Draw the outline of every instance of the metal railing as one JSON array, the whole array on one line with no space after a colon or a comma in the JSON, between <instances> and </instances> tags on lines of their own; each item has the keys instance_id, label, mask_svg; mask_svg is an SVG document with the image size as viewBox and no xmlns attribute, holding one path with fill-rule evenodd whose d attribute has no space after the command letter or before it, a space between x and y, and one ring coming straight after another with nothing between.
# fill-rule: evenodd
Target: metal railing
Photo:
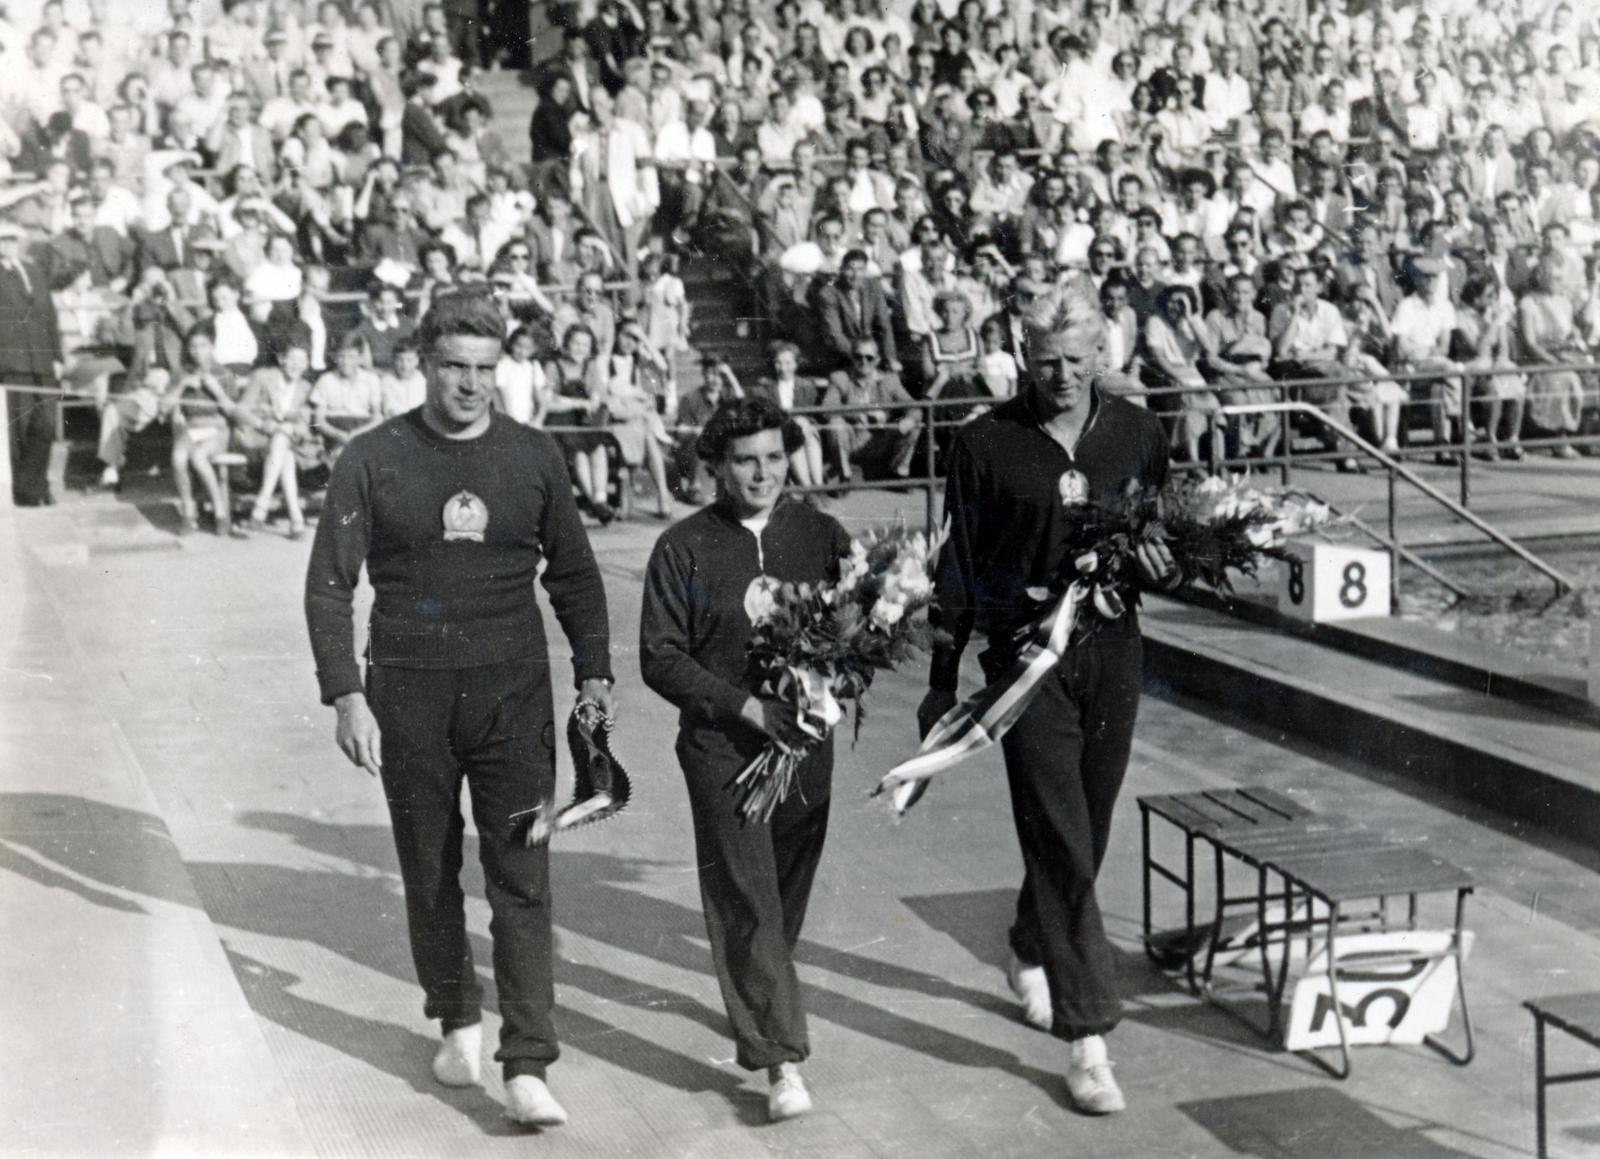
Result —
<instances>
[{"instance_id":1,"label":"metal railing","mask_svg":"<svg viewBox=\"0 0 1600 1159\"><path fill-rule=\"evenodd\" d=\"M1559 597L1577 586L1570 578L1431 485L1400 461L1309 403L1287 401L1275 403L1229 405L1222 407L1220 413L1227 415L1267 414L1300 415L1314 420L1384 467L1389 477L1388 502L1388 535L1378 537L1388 545L1394 558L1390 575L1397 575L1400 558L1414 561L1414 555L1403 556L1398 531L1395 479L1402 480L1551 580ZM1455 585L1446 584L1459 593Z\"/></svg>"}]
</instances>

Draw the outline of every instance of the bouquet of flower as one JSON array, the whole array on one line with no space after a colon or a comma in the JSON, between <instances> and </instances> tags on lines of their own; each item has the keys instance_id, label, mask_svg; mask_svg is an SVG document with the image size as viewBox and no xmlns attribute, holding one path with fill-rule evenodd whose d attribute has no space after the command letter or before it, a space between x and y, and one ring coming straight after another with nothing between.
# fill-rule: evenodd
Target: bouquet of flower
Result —
<instances>
[{"instance_id":1,"label":"bouquet of flower","mask_svg":"<svg viewBox=\"0 0 1600 1159\"><path fill-rule=\"evenodd\" d=\"M1069 571L1058 579L1060 589L1080 580L1091 589L1094 609L1106 618L1116 618L1125 609L1122 597L1135 575L1135 550L1142 541L1161 540L1186 580L1198 580L1225 594L1232 591L1230 571L1253 577L1264 558L1283 558L1282 539L1325 525L1329 518L1329 507L1306 497L1274 495L1249 486L1246 478L1180 476L1156 491L1132 481L1120 494L1105 500L1090 500L1086 480L1076 472L1068 472L1061 481L1062 502L1068 509Z\"/></svg>"},{"instance_id":2,"label":"bouquet of flower","mask_svg":"<svg viewBox=\"0 0 1600 1159\"><path fill-rule=\"evenodd\" d=\"M1253 576L1264 558L1284 558L1283 539L1327 524L1329 507L1306 497L1275 496L1249 487L1245 478L1175 479L1157 491L1132 483L1119 495L1091 500L1087 478L1074 469L1062 475L1058 488L1067 519L1065 564L1048 587L1028 590L1037 607L1014 634L1017 656L1003 676L951 709L926 735L916 755L896 766L880 782L876 793L889 793L897 813L902 813L920 797L931 777L997 742L1022 715L1046 675L1059 663L1076 627L1094 622L1084 617L1120 618L1133 598L1138 548L1147 542L1162 541L1185 580L1200 580L1223 592L1231 591L1230 571Z\"/></svg>"},{"instance_id":3,"label":"bouquet of flower","mask_svg":"<svg viewBox=\"0 0 1600 1159\"><path fill-rule=\"evenodd\" d=\"M749 652L762 677L758 694L793 705L800 731L819 744L844 717L843 701L854 704L854 729L857 737L865 714L863 700L877 671L895 669L934 644L937 634L923 613L932 599L932 568L941 538L896 528L869 532L852 541L850 555L840 561L838 581L826 584L782 583L760 576L746 594L746 610L754 626ZM764 823L792 789L797 768L811 751L771 742L731 783L740 794L740 813L746 820Z\"/></svg>"}]
</instances>

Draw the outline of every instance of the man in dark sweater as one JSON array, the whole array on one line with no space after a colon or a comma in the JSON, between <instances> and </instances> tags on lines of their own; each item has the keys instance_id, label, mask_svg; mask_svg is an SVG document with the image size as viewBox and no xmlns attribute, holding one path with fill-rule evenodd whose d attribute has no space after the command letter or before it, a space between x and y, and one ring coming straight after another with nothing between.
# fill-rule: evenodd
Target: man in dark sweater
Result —
<instances>
[{"instance_id":1,"label":"man in dark sweater","mask_svg":"<svg viewBox=\"0 0 1600 1159\"><path fill-rule=\"evenodd\" d=\"M530 1126L560 1126L567 1116L544 1082L546 1068L559 1054L551 1013L554 997L547 846L522 842L516 818L554 800L556 735L547 644L533 584L537 569L571 650L579 695L612 714L609 625L603 584L575 504L563 455L548 436L490 411L504 325L491 296L464 292L437 299L419 329L427 386L424 404L351 441L335 468L308 569L305 604L322 701L336 707L338 747L356 764L383 779L405 887L411 946L428 1016L442 1020L443 1041L433 1061L434 1076L445 1086L468 1086L480 1078L481 996L467 933L460 883L464 825L458 803L463 778L470 793L492 917L494 971L503 1023L496 1060L504 1067L509 1117ZM352 598L363 564L374 591L365 692L353 645Z\"/></svg>"},{"instance_id":2,"label":"man in dark sweater","mask_svg":"<svg viewBox=\"0 0 1600 1159\"><path fill-rule=\"evenodd\" d=\"M956 703L960 657L975 626L986 631L990 646L979 658L988 681L1005 672L1019 649L1015 630L1045 609L1039 595L1070 563L1068 504L1115 495L1130 481L1159 488L1168 472L1167 441L1159 420L1148 411L1099 390L1095 383L1105 368L1105 326L1092 292L1074 285L1025 323L1024 388L1019 396L960 429L952 444L945 487L949 541L941 553L935 583L937 620L952 636L933 656L930 689L917 714L923 734ZM1085 605L1065 656L1002 743L1025 874L1010 939L1013 956L1008 974L1029 1022L1070 1043L1066 1085L1080 1111L1101 1114L1122 1110L1125 1102L1110 1069L1103 1037L1120 1019L1114 961L1093 889L1110 832L1112 810L1127 765L1142 676L1141 640L1130 600L1127 614L1110 620ZM1150 543L1138 548L1140 582L1165 591L1182 580L1164 544Z\"/></svg>"}]
</instances>

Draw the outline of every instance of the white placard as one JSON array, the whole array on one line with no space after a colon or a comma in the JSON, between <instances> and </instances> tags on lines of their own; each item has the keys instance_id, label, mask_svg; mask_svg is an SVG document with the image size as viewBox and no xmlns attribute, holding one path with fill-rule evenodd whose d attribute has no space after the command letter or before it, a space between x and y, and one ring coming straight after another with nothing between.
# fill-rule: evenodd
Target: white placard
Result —
<instances>
[{"instance_id":1,"label":"white placard","mask_svg":"<svg viewBox=\"0 0 1600 1159\"><path fill-rule=\"evenodd\" d=\"M1450 954L1451 931L1407 931L1360 934L1339 938L1339 996L1348 1040L1352 1045L1421 1043L1426 1035L1442 1033L1448 1026L1457 990L1457 964ZM1339 1032L1330 994L1326 945L1314 954L1292 988L1285 1020L1285 1049L1300 1050L1338 1046ZM1470 951L1474 934L1463 931L1462 957ZM1363 959L1391 959L1386 964L1362 965Z\"/></svg>"},{"instance_id":2,"label":"white placard","mask_svg":"<svg viewBox=\"0 0 1600 1159\"><path fill-rule=\"evenodd\" d=\"M1278 611L1294 617L1318 623L1365 617L1390 616L1390 558L1387 552L1310 540L1289 540L1283 545L1292 558L1278 561L1276 593Z\"/></svg>"}]
</instances>

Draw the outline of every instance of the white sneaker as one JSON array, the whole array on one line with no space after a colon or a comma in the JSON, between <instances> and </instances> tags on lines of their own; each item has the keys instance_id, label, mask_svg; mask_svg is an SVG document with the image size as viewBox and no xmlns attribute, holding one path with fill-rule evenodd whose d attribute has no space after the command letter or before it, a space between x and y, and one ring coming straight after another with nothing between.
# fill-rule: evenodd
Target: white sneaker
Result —
<instances>
[{"instance_id":1,"label":"white sneaker","mask_svg":"<svg viewBox=\"0 0 1600 1159\"><path fill-rule=\"evenodd\" d=\"M1114 1077L1104 1040L1101 1036L1093 1036L1071 1042L1066 1079L1069 1092L1077 1109L1085 1114L1104 1115L1123 1111L1126 1105L1124 1096Z\"/></svg>"},{"instance_id":2,"label":"white sneaker","mask_svg":"<svg viewBox=\"0 0 1600 1159\"><path fill-rule=\"evenodd\" d=\"M481 1073L482 1022L447 1032L432 1061L432 1070L437 1082L448 1087L468 1087L479 1084Z\"/></svg>"},{"instance_id":3,"label":"white sneaker","mask_svg":"<svg viewBox=\"0 0 1600 1159\"><path fill-rule=\"evenodd\" d=\"M777 1122L798 1117L811 1111L813 1106L812 1099L795 1063L784 1063L769 1069L769 1079L771 1083L768 1099L768 1117L770 1122Z\"/></svg>"},{"instance_id":4,"label":"white sneaker","mask_svg":"<svg viewBox=\"0 0 1600 1159\"><path fill-rule=\"evenodd\" d=\"M1053 1021L1051 997L1045 971L1042 966L1028 966L1013 953L1006 970L1007 980L1013 992L1022 1004L1024 1021L1031 1026L1047 1031L1051 1029Z\"/></svg>"},{"instance_id":5,"label":"white sneaker","mask_svg":"<svg viewBox=\"0 0 1600 1159\"><path fill-rule=\"evenodd\" d=\"M565 1125L568 1121L567 1112L555 1098L544 1081L533 1075L526 1074L513 1077L506 1082L507 1116L518 1124L537 1127L555 1127Z\"/></svg>"}]
</instances>

